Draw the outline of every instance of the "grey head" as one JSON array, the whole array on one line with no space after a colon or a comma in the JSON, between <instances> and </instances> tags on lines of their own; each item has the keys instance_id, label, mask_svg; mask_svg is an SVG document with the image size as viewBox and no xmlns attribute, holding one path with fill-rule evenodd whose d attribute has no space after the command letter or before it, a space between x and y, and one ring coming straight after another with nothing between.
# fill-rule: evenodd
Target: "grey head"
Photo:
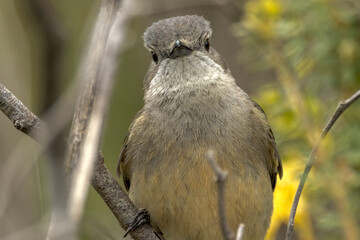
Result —
<instances>
[{"instance_id":1,"label":"grey head","mask_svg":"<svg viewBox=\"0 0 360 240\"><path fill-rule=\"evenodd\" d=\"M211 59L224 69L224 70L229 71L226 63L221 57L210 45L210 39L212 34L212 30L209 22L200 16L194 15L188 15L184 16L179 16L161 20L152 24L151 26L147 28L143 36L145 47L150 51L153 60L150 67L144 82L145 91L147 90L151 81L154 77L161 66L167 64L169 68L169 61L176 61L181 58L201 52L201 54L197 56Z\"/></svg>"},{"instance_id":2,"label":"grey head","mask_svg":"<svg viewBox=\"0 0 360 240\"><path fill-rule=\"evenodd\" d=\"M144 35L145 47L157 54L160 59L169 57L174 58L188 54L192 51L198 49L205 44L208 44L209 38L211 37L212 31L210 27L210 23L202 17L194 15L188 15L186 16L180 16L158 21L153 24L145 31Z\"/></svg>"}]
</instances>

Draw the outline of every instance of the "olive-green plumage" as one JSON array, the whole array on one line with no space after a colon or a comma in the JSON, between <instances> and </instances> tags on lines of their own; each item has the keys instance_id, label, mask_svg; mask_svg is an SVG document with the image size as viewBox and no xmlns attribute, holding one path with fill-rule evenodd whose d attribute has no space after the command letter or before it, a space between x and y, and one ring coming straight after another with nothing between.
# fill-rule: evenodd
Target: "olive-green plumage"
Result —
<instances>
[{"instance_id":1,"label":"olive-green plumage","mask_svg":"<svg viewBox=\"0 0 360 240\"><path fill-rule=\"evenodd\" d=\"M273 205L273 192L278 174L282 177L282 165L277 151L273 134L263 111L246 93L237 86L224 60L208 43L212 33L209 22L198 16L183 16L158 21L147 29L144 35L145 45L153 55L153 60L144 81L145 94L144 98L145 104L131 125L119 159L118 172L123 178L130 197L138 208L146 208L150 214L153 225L158 228L167 240L222 240L218 217L216 184L214 180L214 175L205 157L206 152L210 149L215 151L218 164L230 173L226 184L226 203L228 222L233 230L241 223L245 224L244 239L263 239L269 226Z\"/></svg>"}]
</instances>

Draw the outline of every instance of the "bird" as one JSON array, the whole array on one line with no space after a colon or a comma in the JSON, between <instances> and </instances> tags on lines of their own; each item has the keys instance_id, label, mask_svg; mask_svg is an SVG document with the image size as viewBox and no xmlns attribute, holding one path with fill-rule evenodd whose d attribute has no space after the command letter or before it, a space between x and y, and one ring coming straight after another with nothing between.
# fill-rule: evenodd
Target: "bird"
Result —
<instances>
[{"instance_id":1,"label":"bird","mask_svg":"<svg viewBox=\"0 0 360 240\"><path fill-rule=\"evenodd\" d=\"M269 226L273 208L273 192L276 186L277 176L282 177L283 171L281 160L276 145L274 136L263 109L255 102L237 85L226 62L210 44L212 30L209 22L204 17L196 15L186 15L159 20L147 28L143 36L145 48L150 52L152 60L144 80L144 106L137 114L130 126L121 151L117 167L117 175L121 176L130 198L136 207L146 209L150 215L151 223L158 232L167 240L218 240L223 239L219 221L217 199L218 194L213 171L205 156L210 149L216 154L217 164L228 173L225 189L225 207L229 228L236 230L240 223L245 225L243 239L264 239Z\"/></svg>"}]
</instances>

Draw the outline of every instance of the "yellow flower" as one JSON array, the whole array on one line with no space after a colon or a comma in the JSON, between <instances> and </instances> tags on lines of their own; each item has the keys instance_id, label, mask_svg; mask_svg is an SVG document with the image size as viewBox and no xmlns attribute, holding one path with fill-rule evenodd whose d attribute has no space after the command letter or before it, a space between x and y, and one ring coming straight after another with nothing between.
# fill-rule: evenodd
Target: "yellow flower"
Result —
<instances>
[{"instance_id":1,"label":"yellow flower","mask_svg":"<svg viewBox=\"0 0 360 240\"><path fill-rule=\"evenodd\" d=\"M279 17L283 10L281 2L277 0L256 0L254 1L248 1L245 6L246 13L249 14L254 14L259 16L260 17L264 18L273 17Z\"/></svg>"},{"instance_id":2,"label":"yellow flower","mask_svg":"<svg viewBox=\"0 0 360 240\"><path fill-rule=\"evenodd\" d=\"M269 89L264 89L261 96L261 102L267 103L265 104L272 106L270 105L277 104L281 99L281 95L279 90L272 88L267 88Z\"/></svg>"},{"instance_id":3,"label":"yellow flower","mask_svg":"<svg viewBox=\"0 0 360 240\"><path fill-rule=\"evenodd\" d=\"M301 158L300 154L294 153L292 154L295 159L289 159L284 162L284 176L282 180L277 182L277 186L274 193L274 212L272 218L271 225L267 235L266 240L270 240L275 239L277 233L282 226L287 226L288 221L293 200L299 183L298 174L302 172L304 167L304 162L299 160ZM300 240L313 240L314 236L310 218L307 208L307 201L304 195L302 193L298 207L297 212L295 219L295 230Z\"/></svg>"},{"instance_id":4,"label":"yellow flower","mask_svg":"<svg viewBox=\"0 0 360 240\"><path fill-rule=\"evenodd\" d=\"M244 26L250 30L251 30L260 36L264 39L270 39L274 37L276 24L277 20L280 16L282 12L282 6L280 1L276 0L257 0L255 1L248 1L245 6L246 15L243 22Z\"/></svg>"},{"instance_id":5,"label":"yellow flower","mask_svg":"<svg viewBox=\"0 0 360 240\"><path fill-rule=\"evenodd\" d=\"M261 3L263 10L265 14L272 17L276 17L280 15L282 11L282 6L280 2L275 0L262 0Z\"/></svg>"}]
</instances>

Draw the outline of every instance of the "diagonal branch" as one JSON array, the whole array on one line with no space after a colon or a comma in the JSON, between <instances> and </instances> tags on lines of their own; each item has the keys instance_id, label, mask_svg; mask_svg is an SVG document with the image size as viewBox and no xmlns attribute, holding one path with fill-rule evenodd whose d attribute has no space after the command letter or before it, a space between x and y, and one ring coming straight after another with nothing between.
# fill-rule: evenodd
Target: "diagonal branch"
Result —
<instances>
[{"instance_id":1,"label":"diagonal branch","mask_svg":"<svg viewBox=\"0 0 360 240\"><path fill-rule=\"evenodd\" d=\"M123 50L125 34L127 22L131 15L133 0L103 0L101 8L94 30L91 42L81 78L81 80L84 84L75 111L72 127L68 144L67 163L69 173L72 173L72 188L70 192L69 207L69 214L74 223L77 227L81 217L91 176L95 170L92 184L120 221L121 226L127 228L137 211L136 207L132 203L119 185L102 163L96 162L96 155L99 150L101 140L102 130L111 91L118 62L118 56ZM159 239L148 223L141 226L130 234L135 239ZM119 203L127 203L123 205L119 205Z\"/></svg>"},{"instance_id":2,"label":"diagonal branch","mask_svg":"<svg viewBox=\"0 0 360 240\"><path fill-rule=\"evenodd\" d=\"M105 166L103 159L100 155L97 160L95 165L94 174L91 182L93 186L108 206L118 220L123 229L127 229L131 221L138 211L121 187ZM31 137L36 141L41 142L41 133L45 131L46 127L42 120L41 120L34 114L18 99L7 89L0 83L0 110L13 122L20 121L23 128L19 128L15 125L16 128ZM149 224L145 224L140 226L132 232L130 234L133 238L138 240L147 239L159 240L159 238Z\"/></svg>"},{"instance_id":3,"label":"diagonal branch","mask_svg":"<svg viewBox=\"0 0 360 240\"><path fill-rule=\"evenodd\" d=\"M34 114L19 100L4 86L0 82L0 109L12 122L15 128L19 130L28 135L38 142L42 143L44 139L44 135L46 127L44 123Z\"/></svg>"},{"instance_id":4,"label":"diagonal branch","mask_svg":"<svg viewBox=\"0 0 360 240\"><path fill-rule=\"evenodd\" d=\"M129 228L131 221L135 217L139 210L136 208L122 188L109 171L103 163L103 158L100 153L96 162L95 167L94 174L92 180L92 184L95 189L99 194L111 210L119 222L121 226L125 230ZM142 224L134 230L129 233L133 239L138 240L159 240L161 239L149 224Z\"/></svg>"},{"instance_id":5,"label":"diagonal branch","mask_svg":"<svg viewBox=\"0 0 360 240\"><path fill-rule=\"evenodd\" d=\"M286 240L290 240L292 236L294 228L294 221L299 200L306 181L309 173L312 167L318 150L321 142L326 136L334 124L345 110L353 104L357 100L360 98L360 90L359 90L348 99L339 103L334 113L323 129L319 139L314 147L311 152L308 159L297 190L293 203L290 214L286 235Z\"/></svg>"},{"instance_id":6,"label":"diagonal branch","mask_svg":"<svg viewBox=\"0 0 360 240\"><path fill-rule=\"evenodd\" d=\"M84 197L86 197L87 187L92 173L94 172L91 183L119 221L121 226L126 230L138 211L123 190L104 165L102 160L95 157L99 148L103 122L109 95L117 64L117 58L122 49L124 36L124 31L128 17L127 7L131 0L123 0L124 12L118 13L120 1L116 0L103 0L99 16L94 30L91 44L88 55L82 65L83 71L80 77L84 85L82 89L73 120L72 131L69 142L68 161L69 168L77 170L80 165L76 163L81 159L79 163L86 161L85 174L74 175L74 182L77 182L79 178L83 178L77 186L81 186L83 195L77 204L72 205L70 200L70 214L75 207L83 208L84 202ZM38 117L33 114L13 95L4 87L0 85L1 89L0 104L2 110L17 126L27 134L46 145L47 143L40 137L46 127ZM135 239L160 239L149 224L143 224L129 234ZM75 216L75 221L69 220L75 223L73 227L76 231L78 221L82 213L80 209L80 213L74 211ZM113 26L112 34L109 38L110 27ZM90 123L92 127L93 132L89 132L89 127ZM114 24L115 17L117 17L117 22ZM82 176L78 178L75 176Z\"/></svg>"}]
</instances>

